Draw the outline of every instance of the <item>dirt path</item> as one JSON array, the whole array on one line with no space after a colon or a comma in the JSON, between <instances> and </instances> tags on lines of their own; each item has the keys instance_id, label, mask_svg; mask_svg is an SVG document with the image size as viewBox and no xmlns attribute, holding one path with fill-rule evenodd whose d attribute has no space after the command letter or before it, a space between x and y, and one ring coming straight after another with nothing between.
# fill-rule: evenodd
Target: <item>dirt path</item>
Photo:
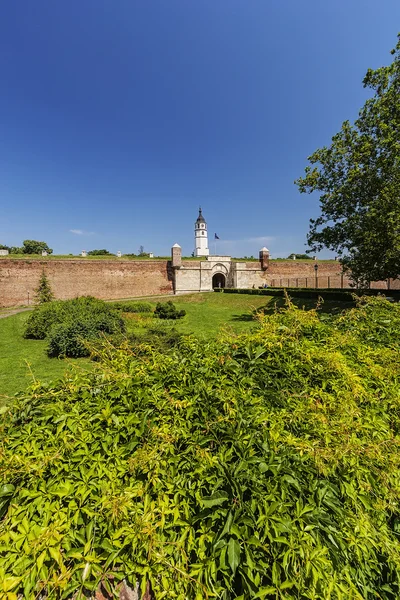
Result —
<instances>
[{"instance_id":1,"label":"dirt path","mask_svg":"<svg viewBox=\"0 0 400 600\"><path fill-rule=\"evenodd\" d=\"M2 310L0 313L0 319L3 318L4 318L23 312L32 310L32 308L25 307L23 308L18 308L4 309L4 313Z\"/></svg>"}]
</instances>

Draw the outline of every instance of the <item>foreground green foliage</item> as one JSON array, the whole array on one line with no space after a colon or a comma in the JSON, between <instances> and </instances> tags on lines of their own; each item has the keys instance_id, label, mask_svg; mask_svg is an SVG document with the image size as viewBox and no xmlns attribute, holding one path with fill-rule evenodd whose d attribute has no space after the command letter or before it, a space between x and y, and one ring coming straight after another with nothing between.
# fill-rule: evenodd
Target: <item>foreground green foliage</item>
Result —
<instances>
[{"instance_id":1,"label":"foreground green foliage","mask_svg":"<svg viewBox=\"0 0 400 600\"><path fill-rule=\"evenodd\" d=\"M86 342L95 340L103 334L113 334L125 332L125 324L118 312L105 302L91 297L82 297L71 300L46 303L36 307L27 320L24 334L26 338L41 339L47 339L49 343L47 351L50 357L82 357L91 355Z\"/></svg>"},{"instance_id":2,"label":"foreground green foliage","mask_svg":"<svg viewBox=\"0 0 400 600\"><path fill-rule=\"evenodd\" d=\"M350 271L354 280L366 286L369 282L398 277L400 272L400 96L400 34L396 47L392 52L393 60L391 64L374 70L369 69L364 79L364 87L372 90L373 96L366 101L353 125L345 120L340 131L332 139L331 145L317 150L309 157L310 166L306 168L305 176L296 182L301 192L318 192L321 208L321 216L311 222L308 241L312 250L316 251L326 247L338 253L345 268Z\"/></svg>"},{"instance_id":3,"label":"foreground green foliage","mask_svg":"<svg viewBox=\"0 0 400 600\"><path fill-rule=\"evenodd\" d=\"M1 423L0 469L4 486L0 494L0 510L6 513L0 527L0 589L10 600L20 594L29 600L45 590L50 598L79 598L102 586L111 590L123 578L133 585L139 580L142 590L150 581L152 598L202 599L208 598L350 599L398 599L400 592L400 487L399 306L374 297L361 306L336 317L293 308L261 318L259 331L206 344L185 337L167 353L146 344L115 349L105 344L97 372L67 380L52 387L36 387L4 411Z\"/></svg>"}]
</instances>

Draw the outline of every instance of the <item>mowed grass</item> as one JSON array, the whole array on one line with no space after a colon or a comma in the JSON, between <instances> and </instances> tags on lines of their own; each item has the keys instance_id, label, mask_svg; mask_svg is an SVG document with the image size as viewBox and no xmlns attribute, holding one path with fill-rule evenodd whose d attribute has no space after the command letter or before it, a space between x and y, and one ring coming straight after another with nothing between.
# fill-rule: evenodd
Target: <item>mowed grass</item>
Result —
<instances>
[{"instance_id":1,"label":"mowed grass","mask_svg":"<svg viewBox=\"0 0 400 600\"><path fill-rule=\"evenodd\" d=\"M171 297L145 298L155 307L158 301L163 302L172 300L177 309L186 311L186 317L175 321L168 321L168 325L173 325L180 333L193 334L204 339L217 336L220 331L231 331L235 333L239 333L257 325L254 316L254 312L261 307L274 305L275 298L264 296L227 294L210 292ZM143 315L128 316L128 329L145 328L153 323L162 323L162 321Z\"/></svg>"},{"instance_id":2,"label":"mowed grass","mask_svg":"<svg viewBox=\"0 0 400 600\"><path fill-rule=\"evenodd\" d=\"M240 333L258 325L254 317L255 313L262 308L267 312L283 308L286 303L286 298L277 296L215 293L210 292L178 296L171 298L165 296L156 298L140 298L149 302L155 307L157 302L172 300L177 309L183 309L187 312L184 318L174 321L167 321L181 333L190 333L203 338L215 337L220 331L231 331L235 333ZM138 315L127 315L128 329L145 328L157 321L146 314ZM320 312L327 313L338 312L355 305L351 302L325 301L318 305ZM307 310L314 309L317 305L317 300L296 298L291 300L299 308Z\"/></svg>"},{"instance_id":3,"label":"mowed grass","mask_svg":"<svg viewBox=\"0 0 400 600\"><path fill-rule=\"evenodd\" d=\"M216 336L221 332L241 333L258 326L253 314L261 308L272 311L283 306L286 299L272 296L214 293L210 292L171 297L145 298L155 308L157 301L165 302L171 299L178 309L183 309L187 312L184 318L174 321L164 321L154 318L152 314L125 313L128 331L145 334L147 328L156 326L176 328L179 332L195 335L203 339L209 339ZM28 340L23 338L24 324L30 313L25 312L0 319L0 405L17 392L25 390L27 386L35 380L47 382L61 378L66 372L76 369L90 369L93 363L88 359L51 359L46 356L46 340ZM326 302L320 306L323 312L337 311L348 307L350 303ZM294 304L307 309L315 307L316 301L297 299ZM130 299L130 303L140 299Z\"/></svg>"},{"instance_id":4,"label":"mowed grass","mask_svg":"<svg viewBox=\"0 0 400 600\"><path fill-rule=\"evenodd\" d=\"M29 340L23 338L24 325L30 313L25 312L0 319L0 404L5 402L9 396L23 390L36 379L42 382L48 382L62 377L65 372L75 368L91 368L91 361L87 359L55 359L46 357L46 340ZM261 296L246 296L209 293L175 297L172 299L178 308L184 308L187 314L182 320L167 323L183 333L191 333L204 338L215 336L223 329L238 332L247 330L256 324L251 315L254 310L267 304L272 298ZM144 332L147 326L161 322L151 317L137 320L127 315L128 330L140 329ZM172 298L164 296L158 299L148 298L155 308L157 301L167 301Z\"/></svg>"},{"instance_id":5,"label":"mowed grass","mask_svg":"<svg viewBox=\"0 0 400 600\"><path fill-rule=\"evenodd\" d=\"M23 338L24 324L30 313L25 312L0 319L0 405L7 401L7 398L13 395L17 392L25 390L35 379L42 382L48 382L62 377L64 373L74 368L91 368L91 361L87 359L73 359L61 360L48 358L45 351L47 343L45 340L28 340Z\"/></svg>"}]
</instances>

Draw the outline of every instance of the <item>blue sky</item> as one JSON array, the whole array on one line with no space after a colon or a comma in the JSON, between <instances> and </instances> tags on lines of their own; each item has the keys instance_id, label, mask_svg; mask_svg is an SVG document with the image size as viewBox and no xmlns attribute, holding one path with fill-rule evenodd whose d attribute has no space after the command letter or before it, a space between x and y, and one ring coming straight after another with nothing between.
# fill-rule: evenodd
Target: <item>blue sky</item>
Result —
<instances>
[{"instance_id":1,"label":"blue sky","mask_svg":"<svg viewBox=\"0 0 400 600\"><path fill-rule=\"evenodd\" d=\"M174 242L180 243L186 256L193 250L193 226L200 203L212 236L216 231L221 239L216 251L238 256L256 254L265 243L275 257L304 251L309 219L318 214L318 198L299 194L292 181L303 173L309 153L327 143L345 119L354 119L367 96L361 85L365 70L389 63L400 24L399 0L302 0L72 0L68 3L51 0L3 0L0 5L0 242L17 246L26 238L46 240L56 253L77 253L84 249L107 247L110 251L137 252L140 245L157 254L166 255Z\"/></svg>"}]
</instances>

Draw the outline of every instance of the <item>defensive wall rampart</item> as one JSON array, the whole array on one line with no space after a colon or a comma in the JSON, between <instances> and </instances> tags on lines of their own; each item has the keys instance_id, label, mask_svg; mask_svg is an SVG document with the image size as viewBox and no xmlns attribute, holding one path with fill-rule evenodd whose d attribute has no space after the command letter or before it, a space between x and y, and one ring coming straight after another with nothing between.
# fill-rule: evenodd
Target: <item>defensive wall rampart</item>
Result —
<instances>
[{"instance_id":1,"label":"defensive wall rampart","mask_svg":"<svg viewBox=\"0 0 400 600\"><path fill-rule=\"evenodd\" d=\"M21 259L0 259L0 306L5 307L28 304L28 292L31 303L33 298L35 288L37 288L42 271L46 273L56 299L68 299L84 295L92 295L101 299L118 299L139 296L173 293L173 275L170 269L169 261L163 260L94 260L76 259L72 260L64 259L37 260Z\"/></svg>"},{"instance_id":2,"label":"defensive wall rampart","mask_svg":"<svg viewBox=\"0 0 400 600\"><path fill-rule=\"evenodd\" d=\"M181 268L174 269L171 261L154 259L144 260L104 259L100 260L90 259L0 259L0 307L8 307L28 304L28 296L31 303L42 272L46 273L56 299L67 299L85 295L91 295L103 299L118 299L142 296L165 295L187 291L212 290L212 275L217 272L226 273L226 286L231 287L247 288L259 287L264 284L277 286L306 287L334 288L349 287L350 280L341 274L340 263L332 261L318 261L318 272L316 277L314 261L277 261L269 260L267 268L263 269L258 261L246 262L220 260L210 256L209 261L181 260ZM387 282L375 282L370 287L387 289ZM391 289L399 289L400 280L390 282Z\"/></svg>"}]
</instances>

